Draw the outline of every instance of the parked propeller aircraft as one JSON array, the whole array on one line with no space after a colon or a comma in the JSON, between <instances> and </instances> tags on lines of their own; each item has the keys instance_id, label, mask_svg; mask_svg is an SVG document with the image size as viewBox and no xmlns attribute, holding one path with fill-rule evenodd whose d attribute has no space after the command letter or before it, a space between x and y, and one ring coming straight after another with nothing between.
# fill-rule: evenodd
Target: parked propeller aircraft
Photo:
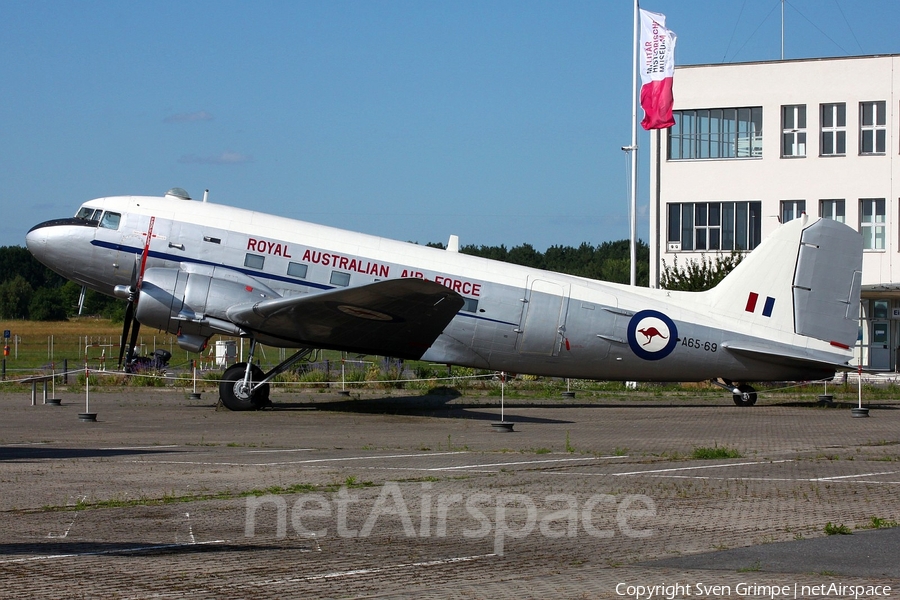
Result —
<instances>
[{"instance_id":1,"label":"parked propeller aircraft","mask_svg":"<svg viewBox=\"0 0 900 600\"><path fill-rule=\"evenodd\" d=\"M123 353L131 357L141 324L176 334L179 347L199 353L215 333L250 339L248 360L225 369L219 391L223 404L233 410L253 410L268 404L269 381L318 348L413 359L500 371L572 378L633 381L712 381L730 391L737 405L754 405L757 392L746 382L818 379L847 368L857 339L862 255L862 236L837 221L802 217L782 225L745 258L716 288L705 292L680 292L620 285L514 265L458 253L455 235L446 251L211 203L191 200L185 191L175 187L163 197L127 196L99 198L84 203L74 216L34 225L25 238L29 251L52 270L93 290L129 301L123 334ZM252 363L257 343L298 349L292 356L266 373Z\"/></svg>"}]
</instances>

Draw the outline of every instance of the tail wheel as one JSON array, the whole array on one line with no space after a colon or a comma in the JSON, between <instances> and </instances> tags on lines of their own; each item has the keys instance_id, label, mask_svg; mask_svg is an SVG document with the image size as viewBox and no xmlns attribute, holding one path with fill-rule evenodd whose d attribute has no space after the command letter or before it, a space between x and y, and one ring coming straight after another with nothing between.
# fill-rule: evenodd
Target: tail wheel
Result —
<instances>
[{"instance_id":1,"label":"tail wheel","mask_svg":"<svg viewBox=\"0 0 900 600\"><path fill-rule=\"evenodd\" d=\"M244 379L247 363L237 363L228 368L224 373L219 386L220 398L225 407L234 411L240 411L257 410L269 404L269 385L265 384L252 392L250 392L254 382L261 381L264 377L263 371L255 365L251 365L250 374L250 381L245 384Z\"/></svg>"},{"instance_id":2,"label":"tail wheel","mask_svg":"<svg viewBox=\"0 0 900 600\"><path fill-rule=\"evenodd\" d=\"M755 404L757 399L757 395L753 387L745 384L737 386L738 393L733 395L733 401L738 406L751 406Z\"/></svg>"}]
</instances>

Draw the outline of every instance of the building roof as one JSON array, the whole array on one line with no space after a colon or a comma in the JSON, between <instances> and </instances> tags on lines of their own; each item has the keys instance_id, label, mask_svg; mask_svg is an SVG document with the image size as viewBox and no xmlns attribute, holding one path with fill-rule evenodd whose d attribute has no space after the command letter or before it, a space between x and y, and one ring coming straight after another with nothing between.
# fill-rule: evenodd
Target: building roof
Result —
<instances>
[{"instance_id":1,"label":"building roof","mask_svg":"<svg viewBox=\"0 0 900 600\"><path fill-rule=\"evenodd\" d=\"M750 65L761 65L785 63L815 62L849 60L861 60L879 58L891 58L900 57L900 54L877 54L873 55L866 55L835 57L816 57L789 59L779 59L760 61L737 62L678 65L675 66L676 70L692 68L725 67L743 66Z\"/></svg>"}]
</instances>

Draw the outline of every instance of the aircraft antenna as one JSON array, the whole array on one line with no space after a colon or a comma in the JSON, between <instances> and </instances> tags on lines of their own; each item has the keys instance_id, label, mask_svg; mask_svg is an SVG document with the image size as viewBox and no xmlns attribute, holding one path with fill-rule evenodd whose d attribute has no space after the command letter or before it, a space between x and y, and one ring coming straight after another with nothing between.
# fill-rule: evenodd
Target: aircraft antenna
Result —
<instances>
[{"instance_id":1,"label":"aircraft antenna","mask_svg":"<svg viewBox=\"0 0 900 600\"><path fill-rule=\"evenodd\" d=\"M210 190L206 189L204 191L202 202L206 203L208 200L209 191Z\"/></svg>"}]
</instances>

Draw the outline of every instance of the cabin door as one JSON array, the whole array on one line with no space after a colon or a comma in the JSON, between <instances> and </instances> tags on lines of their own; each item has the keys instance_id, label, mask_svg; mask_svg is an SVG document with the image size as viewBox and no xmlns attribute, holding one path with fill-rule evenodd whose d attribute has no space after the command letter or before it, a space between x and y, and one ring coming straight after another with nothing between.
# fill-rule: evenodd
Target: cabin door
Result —
<instances>
[{"instance_id":1,"label":"cabin door","mask_svg":"<svg viewBox=\"0 0 900 600\"><path fill-rule=\"evenodd\" d=\"M526 354L557 356L565 331L565 321L568 304L568 288L559 284L534 278L530 282L525 300L524 317L519 329L519 353Z\"/></svg>"}]
</instances>

